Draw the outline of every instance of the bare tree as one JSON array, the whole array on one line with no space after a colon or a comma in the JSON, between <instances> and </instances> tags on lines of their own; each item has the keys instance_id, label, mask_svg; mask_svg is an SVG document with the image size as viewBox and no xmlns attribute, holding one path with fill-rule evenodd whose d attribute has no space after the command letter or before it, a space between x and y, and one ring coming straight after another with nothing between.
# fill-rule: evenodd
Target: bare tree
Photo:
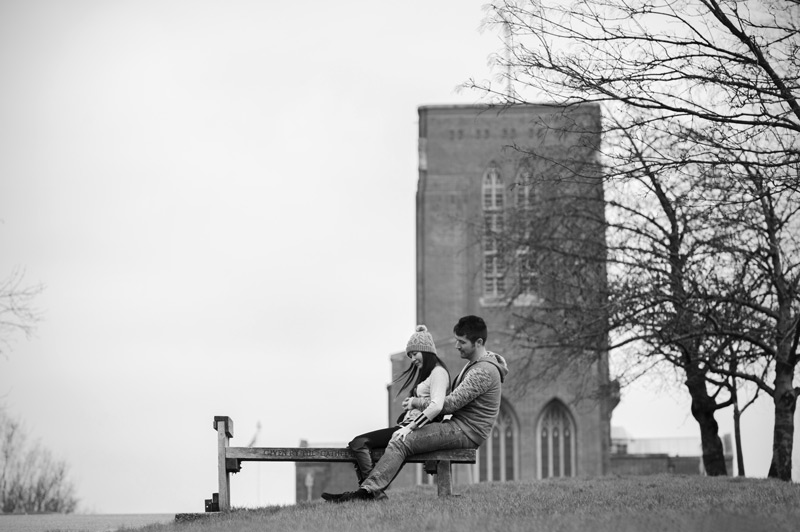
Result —
<instances>
[{"instance_id":1,"label":"bare tree","mask_svg":"<svg viewBox=\"0 0 800 532\"><path fill-rule=\"evenodd\" d=\"M10 343L12 338L16 333L20 332L28 336L32 333L40 317L32 305L33 300L42 290L41 285L27 285L23 284L24 274L23 270L16 269L6 278L0 282L0 355L6 356L10 349Z\"/></svg>"},{"instance_id":2,"label":"bare tree","mask_svg":"<svg viewBox=\"0 0 800 532\"><path fill-rule=\"evenodd\" d=\"M686 180L685 167L667 167L649 154L663 142L656 137L643 142L632 137L625 128L619 128L605 142L617 142L615 169L619 176L607 188L607 198L591 198L587 201L606 202L607 210L582 208L587 200L565 198L565 208L537 208L539 231L530 231L527 243L535 252L547 277L545 297L535 312L518 313L518 334L528 338L532 350L558 347L559 357L545 367L550 371L563 371L570 366L579 367L586 354L602 343L598 340L608 335L610 342L606 347L615 351L632 350L637 366L651 370L666 364L679 369L692 400L692 413L700 427L704 465L709 475L726 474L723 450L714 413L730 404L730 397L719 398L720 385L708 387L711 378L709 361L719 357L724 345L718 337L701 334L710 327L710 300L699 297L698 288L706 279L706 272L713 269L715 212L707 208L702 174ZM565 182L590 178L585 166L562 164L560 173L542 172L538 180L556 179L562 189ZM604 284L602 275L590 275L604 270L590 265L605 261L610 277ZM606 249L597 248L597 232L607 232ZM527 153L535 159L549 158L549 154L530 149ZM669 146L673 152L681 149L677 143Z\"/></svg>"},{"instance_id":3,"label":"bare tree","mask_svg":"<svg viewBox=\"0 0 800 532\"><path fill-rule=\"evenodd\" d=\"M489 84L477 87L514 102L520 100L523 87L537 97L545 97L561 104L596 102L648 111L645 124L632 114L626 116L641 128L650 124L665 131L668 123L694 124L694 129L717 132L717 141L742 151L742 140L762 139L766 165L798 163L797 133L800 129L800 106L797 101L800 57L795 53L800 39L797 3L785 0L762 1L662 0L652 2L611 0L563 2L509 0L492 4L489 23L500 24L513 36L514 46L507 57L497 57L517 89L511 93L496 92ZM786 168L784 179L797 186L796 167ZM711 151L700 161L717 163L719 154Z\"/></svg>"},{"instance_id":4,"label":"bare tree","mask_svg":"<svg viewBox=\"0 0 800 532\"><path fill-rule=\"evenodd\" d=\"M654 1L580 0L573 3L497 1L490 7L488 24L500 24L511 38L505 55L498 58L507 81L515 90L495 90L491 84L468 83L507 104L524 102L524 94L567 106L596 102L604 106L603 159L609 193L609 323L613 331L611 348L644 347L645 359L665 361L682 369L692 400L692 412L700 426L707 471L720 474L720 451L713 411L732 403L728 378L745 378L774 397L776 420L771 476L790 479L793 418L797 394L792 385L800 330L794 245L786 245L794 217L776 215L773 202L779 194L786 215L797 202L800 130L800 107L797 102L800 59L796 52L800 44L798 3L787 1L658 0ZM726 355L738 329L749 332L734 372ZM752 292L742 297L742 280Z\"/></svg>"},{"instance_id":5,"label":"bare tree","mask_svg":"<svg viewBox=\"0 0 800 532\"><path fill-rule=\"evenodd\" d=\"M753 154L739 164L726 165L726 170L737 179L725 179L728 202L720 207L734 232L718 245L719 254L730 259L727 265L731 273L728 290L706 294L728 309L716 320L716 328L709 332L739 346L738 352L717 365L711 364L711 371L730 379L740 379L752 383L772 398L775 406L775 423L773 431L773 456L768 476L791 480L795 404L800 390L792 384L798 362L800 334L800 197L773 176L773 169L761 164L751 164ZM743 352L758 363L743 368L737 366Z\"/></svg>"},{"instance_id":6,"label":"bare tree","mask_svg":"<svg viewBox=\"0 0 800 532\"><path fill-rule=\"evenodd\" d=\"M41 512L70 513L75 510L78 502L74 494L74 487L68 476L68 468L65 462L53 458L50 452L38 443L29 444L28 439L20 422L8 416L4 409L0 409L0 510L4 513L30 513Z\"/></svg>"}]
</instances>

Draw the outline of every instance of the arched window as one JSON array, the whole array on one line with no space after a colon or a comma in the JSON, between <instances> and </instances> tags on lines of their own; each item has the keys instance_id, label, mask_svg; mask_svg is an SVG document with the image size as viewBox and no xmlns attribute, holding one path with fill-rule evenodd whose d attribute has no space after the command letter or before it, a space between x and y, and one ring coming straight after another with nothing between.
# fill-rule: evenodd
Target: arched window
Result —
<instances>
[{"instance_id":1,"label":"arched window","mask_svg":"<svg viewBox=\"0 0 800 532\"><path fill-rule=\"evenodd\" d=\"M518 425L510 408L503 402L496 423L489 438L480 446L475 466L475 478L479 481L512 481L518 479Z\"/></svg>"},{"instance_id":2,"label":"arched window","mask_svg":"<svg viewBox=\"0 0 800 532\"><path fill-rule=\"evenodd\" d=\"M533 181L532 171L526 162L517 170L514 186L515 204L512 225L518 245L516 252L516 271L518 279L518 293L523 296L538 292L538 280L534 252L530 243L535 223L534 207L537 199Z\"/></svg>"},{"instance_id":3,"label":"arched window","mask_svg":"<svg viewBox=\"0 0 800 532\"><path fill-rule=\"evenodd\" d=\"M537 433L539 437L539 445L537 456L539 478L560 477L570 477L576 475L576 449L575 426L573 419L568 409L561 401L553 400L545 408L540 418L537 428Z\"/></svg>"},{"instance_id":4,"label":"arched window","mask_svg":"<svg viewBox=\"0 0 800 532\"><path fill-rule=\"evenodd\" d=\"M533 183L533 175L530 167L525 164L518 169L514 187L516 198L516 207L521 210L528 210L532 209L536 201L536 192Z\"/></svg>"},{"instance_id":5,"label":"arched window","mask_svg":"<svg viewBox=\"0 0 800 532\"><path fill-rule=\"evenodd\" d=\"M517 257L519 282L519 293L523 295L537 292L538 284L537 269L534 257L530 249L526 247L518 251Z\"/></svg>"},{"instance_id":6,"label":"arched window","mask_svg":"<svg viewBox=\"0 0 800 532\"><path fill-rule=\"evenodd\" d=\"M505 265L498 244L498 236L504 231L504 217L505 195L502 179L498 168L492 163L484 175L482 186L482 205L485 225L484 232L484 295L491 297L502 297L505 290Z\"/></svg>"}]
</instances>

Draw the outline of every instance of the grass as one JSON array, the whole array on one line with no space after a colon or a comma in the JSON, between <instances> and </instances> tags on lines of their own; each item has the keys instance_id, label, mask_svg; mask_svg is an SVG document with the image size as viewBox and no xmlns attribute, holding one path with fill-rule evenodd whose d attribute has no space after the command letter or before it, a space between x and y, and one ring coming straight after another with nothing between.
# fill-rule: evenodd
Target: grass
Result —
<instances>
[{"instance_id":1,"label":"grass","mask_svg":"<svg viewBox=\"0 0 800 532\"><path fill-rule=\"evenodd\" d=\"M235 510L224 514L210 514L192 522L148 526L137 530L144 532L204 532L323 531L386 532L390 531L517 532L565 532L576 531L609 532L658 532L697 531L712 532L795 531L800 523L800 488L797 484L765 479L665 475L638 477L609 477L586 479L555 479L540 481L504 483L487 483L455 487L460 496L438 499L434 488L429 486L389 491L389 501L371 502L358 501L336 505L320 501L290 506Z\"/></svg>"}]
</instances>

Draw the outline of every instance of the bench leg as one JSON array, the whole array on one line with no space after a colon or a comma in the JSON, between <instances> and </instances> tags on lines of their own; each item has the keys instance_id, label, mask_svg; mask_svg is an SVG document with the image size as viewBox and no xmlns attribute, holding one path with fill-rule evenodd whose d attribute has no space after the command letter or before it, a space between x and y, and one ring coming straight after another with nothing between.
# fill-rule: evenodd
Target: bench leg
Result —
<instances>
[{"instance_id":1,"label":"bench leg","mask_svg":"<svg viewBox=\"0 0 800 532\"><path fill-rule=\"evenodd\" d=\"M230 511L230 475L227 469L226 458L226 452L229 442L224 421L217 421L218 443L218 470L219 492L219 511Z\"/></svg>"},{"instance_id":2,"label":"bench leg","mask_svg":"<svg viewBox=\"0 0 800 532\"><path fill-rule=\"evenodd\" d=\"M450 496L452 493L451 461L439 460L437 467L437 493L439 497Z\"/></svg>"}]
</instances>

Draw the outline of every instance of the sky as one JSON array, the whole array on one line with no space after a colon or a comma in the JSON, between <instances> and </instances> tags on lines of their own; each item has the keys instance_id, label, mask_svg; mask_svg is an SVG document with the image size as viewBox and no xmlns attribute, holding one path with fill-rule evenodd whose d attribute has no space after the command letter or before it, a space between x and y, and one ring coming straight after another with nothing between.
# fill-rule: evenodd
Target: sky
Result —
<instances>
[{"instance_id":1,"label":"sky","mask_svg":"<svg viewBox=\"0 0 800 532\"><path fill-rule=\"evenodd\" d=\"M301 440L341 443L385 424L391 354L402 350L415 325L415 198L417 178L417 108L422 105L480 103L481 94L457 88L468 79L496 79L490 56L503 48L499 33L480 30L484 0L331 1L159 0L0 0L0 278L23 269L26 283L45 287L34 303L42 317L32 337L17 336L0 364L0 404L23 421L27 434L68 463L83 513L158 513L203 512L203 501L217 491L215 414L234 419L233 445L298 446ZM644 382L626 391L611 420L636 437L698 436L685 395ZM294 503L294 464L247 464L232 480L233 506ZM764 477L769 464L772 414L768 401L744 414L747 474ZM722 432L732 432L729 411L718 416Z\"/></svg>"}]
</instances>

